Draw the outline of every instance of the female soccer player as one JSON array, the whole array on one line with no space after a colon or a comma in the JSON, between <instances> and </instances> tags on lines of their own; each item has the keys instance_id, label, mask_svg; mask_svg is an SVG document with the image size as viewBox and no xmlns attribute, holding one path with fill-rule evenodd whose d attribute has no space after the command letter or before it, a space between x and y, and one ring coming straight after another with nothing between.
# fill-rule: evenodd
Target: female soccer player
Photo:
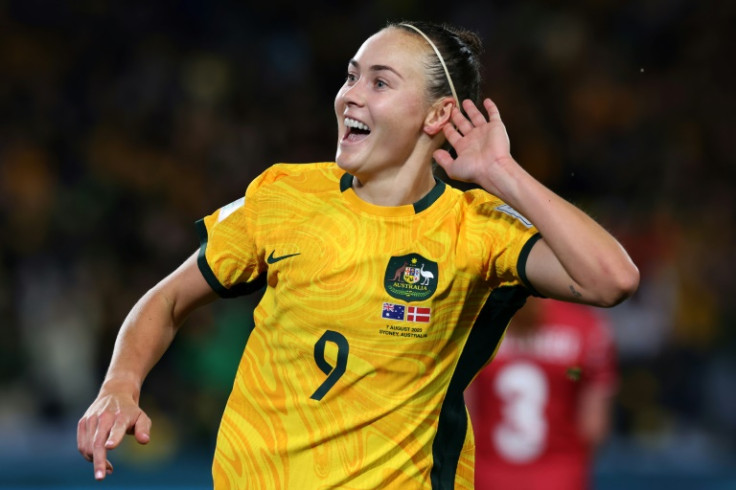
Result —
<instances>
[{"instance_id":1,"label":"female soccer player","mask_svg":"<svg viewBox=\"0 0 736 490\"><path fill-rule=\"evenodd\" d=\"M391 24L366 40L348 64L346 81L334 100L339 132L335 162L273 166L251 183L243 197L199 221L201 249L141 298L124 322L100 393L78 424L78 446L100 480L113 469L106 457L128 431L141 443L149 441L151 421L137 404L143 379L169 345L187 313L219 296L235 296L266 285L219 429L213 467L215 488L473 488L473 443L462 395L471 378L488 362L511 317L530 293L601 306L615 305L636 290L639 272L618 242L589 217L535 180L511 157L508 138L496 106L487 98L478 109L479 85L478 37L450 27L421 23ZM454 179L476 183L484 189L461 192L432 177L433 158ZM456 155L442 146L448 141Z\"/></svg>"}]
</instances>

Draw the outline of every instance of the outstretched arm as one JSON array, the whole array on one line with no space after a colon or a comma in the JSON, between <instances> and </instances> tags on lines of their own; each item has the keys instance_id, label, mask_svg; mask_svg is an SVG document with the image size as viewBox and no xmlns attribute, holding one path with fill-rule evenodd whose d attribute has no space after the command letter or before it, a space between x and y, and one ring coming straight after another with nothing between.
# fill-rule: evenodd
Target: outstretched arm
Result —
<instances>
[{"instance_id":1,"label":"outstretched arm","mask_svg":"<svg viewBox=\"0 0 736 490\"><path fill-rule=\"evenodd\" d=\"M151 419L139 408L139 397L143 380L171 343L179 326L192 310L215 299L215 294L199 271L195 253L172 273L144 295L136 304L126 318L118 335L109 368L99 393L78 424L77 438L79 451L87 460L93 463L95 478L100 480L113 471L107 456L107 451L116 448L126 433L133 434L139 443L146 444L150 438Z\"/></svg>"},{"instance_id":2,"label":"outstretched arm","mask_svg":"<svg viewBox=\"0 0 736 490\"><path fill-rule=\"evenodd\" d=\"M543 238L535 243L528 257L526 272L528 279L538 292L548 297L600 306L613 306L631 295L638 288L639 275L638 270L624 249L614 237L587 215L543 185L522 168L511 156L508 137L496 105L489 99L485 99L483 104L488 114L487 119L470 100L464 100L463 105L467 118L457 109L453 109L452 123L443 127L444 134L457 153L455 160L446 150L437 150L434 154L435 159L453 179L476 183L508 204L525 216L537 227Z\"/></svg>"}]
</instances>

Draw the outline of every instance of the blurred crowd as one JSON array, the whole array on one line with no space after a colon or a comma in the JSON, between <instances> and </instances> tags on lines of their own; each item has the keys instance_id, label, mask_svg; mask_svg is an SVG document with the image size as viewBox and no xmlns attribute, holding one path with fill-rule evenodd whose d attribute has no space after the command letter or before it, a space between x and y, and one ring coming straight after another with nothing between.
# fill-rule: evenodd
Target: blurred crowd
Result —
<instances>
[{"instance_id":1,"label":"blurred crowd","mask_svg":"<svg viewBox=\"0 0 736 490\"><path fill-rule=\"evenodd\" d=\"M543 182L596 217L625 244L642 272L641 288L632 300L610 311L622 372L613 439L670 454L674 460L732 457L736 452L736 304L731 297L736 289L736 157L731 145L736 134L736 75L727 60L734 51L736 3L675 0L566 2L494 1L421 2L414 0L347 3L325 0L296 5L278 0L259 3L177 0L150 2L0 0L0 433L17 448L30 430L53 426L74 427L99 387L120 324L136 299L198 247L194 221L242 195L249 181L274 162L331 161L337 140L333 101L350 59L364 38L390 20L421 19L452 22L477 31L485 43L485 89L498 105L509 132L515 157ZM221 302L192 316L144 388L144 403L159 434L168 434L172 447L211 443L251 321L255 297Z\"/></svg>"}]
</instances>

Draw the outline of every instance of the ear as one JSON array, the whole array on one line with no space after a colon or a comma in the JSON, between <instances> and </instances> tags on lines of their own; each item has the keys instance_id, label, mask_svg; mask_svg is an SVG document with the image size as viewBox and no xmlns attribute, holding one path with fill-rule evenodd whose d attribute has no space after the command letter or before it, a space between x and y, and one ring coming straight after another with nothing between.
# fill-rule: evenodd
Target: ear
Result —
<instances>
[{"instance_id":1,"label":"ear","mask_svg":"<svg viewBox=\"0 0 736 490\"><path fill-rule=\"evenodd\" d=\"M425 119L423 128L424 132L430 136L434 136L441 132L443 127L451 121L451 116L453 108L457 105L452 97L445 97L435 102L429 111Z\"/></svg>"}]
</instances>

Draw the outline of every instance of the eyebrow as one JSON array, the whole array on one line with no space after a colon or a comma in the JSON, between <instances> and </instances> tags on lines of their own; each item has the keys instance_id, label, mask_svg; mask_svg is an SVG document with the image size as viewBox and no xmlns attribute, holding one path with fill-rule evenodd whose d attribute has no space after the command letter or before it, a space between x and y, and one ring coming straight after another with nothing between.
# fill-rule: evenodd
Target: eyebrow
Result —
<instances>
[{"instance_id":1,"label":"eyebrow","mask_svg":"<svg viewBox=\"0 0 736 490\"><path fill-rule=\"evenodd\" d=\"M404 78L398 71L391 67L387 65L370 65L369 70L374 72L379 71L390 71L397 75L402 81ZM351 59L349 64L357 68L361 68L359 64L356 59Z\"/></svg>"}]
</instances>

